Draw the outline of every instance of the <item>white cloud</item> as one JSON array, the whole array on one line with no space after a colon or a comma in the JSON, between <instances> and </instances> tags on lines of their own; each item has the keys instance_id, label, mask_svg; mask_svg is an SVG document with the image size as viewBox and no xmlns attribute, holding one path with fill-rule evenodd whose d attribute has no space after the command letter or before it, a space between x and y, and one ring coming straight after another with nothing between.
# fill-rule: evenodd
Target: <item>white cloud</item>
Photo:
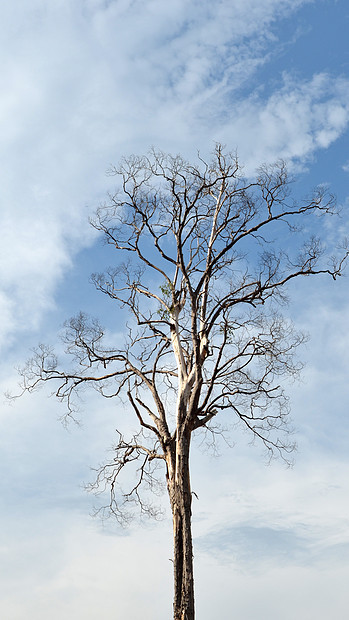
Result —
<instances>
[{"instance_id":1,"label":"white cloud","mask_svg":"<svg viewBox=\"0 0 349 620\"><path fill-rule=\"evenodd\" d=\"M318 149L326 148L336 140L346 130L349 120L349 80L342 78L333 78L325 74L314 75L311 80L300 82L285 74L283 87L275 92L266 100L258 93L232 107L230 119L226 121L223 128L217 131L217 139L222 140L224 136L231 137L230 143L234 136L242 160L247 163L248 169L254 169L261 161L274 161L280 157L300 163L309 160Z\"/></svg>"},{"instance_id":2,"label":"white cloud","mask_svg":"<svg viewBox=\"0 0 349 620\"><path fill-rule=\"evenodd\" d=\"M171 555L171 538L162 523L157 532L154 528L125 533L115 536L104 534L102 528L84 518L73 513L67 515L64 511L42 510L40 515L28 515L26 524L14 518L10 532L7 523L6 534L14 539L9 552L6 548L2 553L1 586L2 613L7 620L21 620L27 617L44 620L49 616L53 620L71 617L87 620L115 615L136 620L143 609L142 616L145 620L171 616L171 564L168 559Z\"/></svg>"},{"instance_id":3,"label":"white cloud","mask_svg":"<svg viewBox=\"0 0 349 620\"><path fill-rule=\"evenodd\" d=\"M1 480L1 495L6 499L1 516L0 550L2 555L1 596L3 614L10 620L22 620L26 615L41 620L49 613L53 620L72 614L77 618L91 619L116 612L133 620L139 617L140 610L146 620L170 617L172 569L171 523L166 521L121 532L115 524L90 521L88 515L90 501L78 484L90 477L88 467L104 457L104 447L110 443L115 425L115 405L91 399L87 404L85 428L66 433L54 419L60 408L48 403L44 393L20 401L17 408L7 410L1 421L1 459L9 474ZM192 487L200 499L193 498L197 611L204 620L209 620L218 603L222 618L230 618L232 603L242 619L255 617L259 608L268 609L271 618L280 618L280 605L287 604L285 618L299 617L303 609L322 620L326 620L331 605L328 599L328 587L336 594L335 612L341 609L348 576L346 552L348 543L348 464L324 454L320 445L312 445L312 453L300 454L294 469L285 469L280 463L264 468L257 448L245 447L244 437L234 437L239 441L233 449L227 449L221 459L212 459L195 451L193 455L193 474ZM313 396L318 406L324 398L317 383ZM317 586L320 591L315 602L312 597Z\"/></svg>"},{"instance_id":4,"label":"white cloud","mask_svg":"<svg viewBox=\"0 0 349 620\"><path fill-rule=\"evenodd\" d=\"M73 425L66 431L57 420L63 409L54 401L49 401L43 392L23 398L12 407L2 407L0 418L0 466L8 472L0 481L3 509L0 516L0 595L2 603L2 613L6 620L21 620L27 617L43 620L49 616L54 620L72 616L77 619L92 620L99 616L110 616L117 611L120 616L136 620L142 608L146 619L169 617L171 608L172 565L169 560L172 554L171 526L169 522L153 523L122 530L114 521L103 523L90 517L94 507L104 500L87 494L82 487L83 483L93 480L95 474L89 469L104 460L106 450L114 439L115 419L115 407L108 401L101 401L92 394L85 405L82 429Z\"/></svg>"},{"instance_id":5,"label":"white cloud","mask_svg":"<svg viewBox=\"0 0 349 620\"><path fill-rule=\"evenodd\" d=\"M52 306L56 285L71 263L71 257L94 239L86 223L86 204L94 207L106 188L104 170L124 154L146 150L151 144L168 149L194 153L197 147L207 151L214 139L220 139L234 148L237 142L243 159L255 162L279 155L297 158L308 157L318 148L327 146L344 130L348 115L348 83L318 75L312 81L297 85L289 81L282 90L271 95L267 102L255 97L233 103L231 97L268 57L276 20L306 3L270 0L266 2L205 3L177 1L169 4L157 1L139 2L72 2L62 0L48 4L37 0L28 4L14 2L0 8L0 15L4 37L0 52L2 57L2 99L0 103L0 121L2 128L1 172L2 176L1 222L4 238L1 248L1 260L7 263L1 289L7 305L15 305L11 320L5 314L2 326L3 339L16 330L35 329L43 312Z\"/></svg>"},{"instance_id":6,"label":"white cloud","mask_svg":"<svg viewBox=\"0 0 349 620\"><path fill-rule=\"evenodd\" d=\"M229 618L234 614L241 620L250 620L251 618L266 617L271 620L293 620L297 618L324 620L333 615L344 620L346 607L346 584L348 580L348 570L344 566L316 571L301 567L272 568L265 570L263 574L251 575L246 580L246 575L216 562L212 558L208 558L204 563L201 575L202 580L196 591L198 600L197 614L206 619L213 618L218 609L223 611L222 617Z\"/></svg>"}]
</instances>

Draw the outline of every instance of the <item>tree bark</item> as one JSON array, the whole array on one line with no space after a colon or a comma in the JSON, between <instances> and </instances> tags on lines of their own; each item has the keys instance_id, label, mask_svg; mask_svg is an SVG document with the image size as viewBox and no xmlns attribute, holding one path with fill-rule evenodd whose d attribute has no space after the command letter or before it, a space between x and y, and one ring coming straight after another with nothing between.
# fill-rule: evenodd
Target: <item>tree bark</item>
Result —
<instances>
[{"instance_id":1,"label":"tree bark","mask_svg":"<svg viewBox=\"0 0 349 620\"><path fill-rule=\"evenodd\" d=\"M174 593L173 616L174 620L194 620L195 615L194 598L193 555L193 550L191 524L191 503L192 499L190 485L189 459L190 433L178 430L177 434L176 445L168 462L168 487L173 519L174 553Z\"/></svg>"}]
</instances>

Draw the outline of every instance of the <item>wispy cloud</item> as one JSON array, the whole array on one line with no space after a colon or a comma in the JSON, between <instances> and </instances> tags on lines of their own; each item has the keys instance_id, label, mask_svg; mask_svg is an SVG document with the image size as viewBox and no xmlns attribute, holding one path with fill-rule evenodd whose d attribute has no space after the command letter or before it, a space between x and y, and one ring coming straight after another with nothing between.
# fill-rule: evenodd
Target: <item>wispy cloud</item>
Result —
<instances>
[{"instance_id":1,"label":"wispy cloud","mask_svg":"<svg viewBox=\"0 0 349 620\"><path fill-rule=\"evenodd\" d=\"M35 328L43 312L52 306L56 284L69 267L72 256L94 240L88 228L86 204L95 206L106 188L104 170L123 154L146 150L151 144L190 155L198 148L208 151L214 140L221 140L233 148L238 147L243 160L252 165L280 155L289 158L310 158L316 149L328 146L345 129L348 118L348 82L323 75L315 76L312 80L298 84L286 77L284 86L265 99L257 94L243 98L238 93L260 66L267 62L276 38L275 22L308 2L285 1L216 3L177 0L169 5L162 2L53 2L49 4L36 0L27 5L1 5L0 14L3 31L0 118L2 129L1 178L1 228L4 233L0 259L6 264L1 283L4 312L0 337L2 344L16 330Z\"/></svg>"},{"instance_id":2,"label":"wispy cloud","mask_svg":"<svg viewBox=\"0 0 349 620\"><path fill-rule=\"evenodd\" d=\"M253 169L262 161L274 161L279 157L298 164L305 163L320 149L326 148L347 130L349 119L349 107L348 103L349 87L349 79L335 78L325 74L319 74L307 81L298 81L284 74L284 85L265 99L262 95L257 93L237 104L232 104L231 117L217 133L220 140L224 135L234 137L243 160Z\"/></svg>"}]
</instances>

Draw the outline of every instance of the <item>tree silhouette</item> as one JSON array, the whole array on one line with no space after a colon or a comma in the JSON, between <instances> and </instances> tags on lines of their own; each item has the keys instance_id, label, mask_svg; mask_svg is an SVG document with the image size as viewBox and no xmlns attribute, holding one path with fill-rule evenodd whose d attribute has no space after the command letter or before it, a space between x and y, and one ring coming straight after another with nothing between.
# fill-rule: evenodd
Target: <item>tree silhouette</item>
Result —
<instances>
[{"instance_id":1,"label":"tree silhouette","mask_svg":"<svg viewBox=\"0 0 349 620\"><path fill-rule=\"evenodd\" d=\"M308 200L295 201L291 194L291 182L284 162L261 167L253 181L244 178L237 158L217 145L210 163L198 157L198 165L154 150L146 157L131 157L110 171L121 180L121 187L98 211L92 224L115 250L121 261L104 273L93 275L94 286L129 311L124 344L116 348L106 341L100 323L81 313L67 323L64 339L67 353L73 360L72 370L60 364L50 347L40 346L22 372L23 390L31 391L43 382L56 382L56 396L67 404L69 416L74 413L74 397L87 386L92 386L107 398L128 397L130 414L138 421L138 433L125 437L119 430L112 460L98 470L96 485L110 489L110 510L121 522L129 517L128 507L136 503L144 513L154 514L155 510L146 491L153 488L165 475L173 519L174 543L174 620L194 620L193 551L191 525L190 451L192 435L203 428L215 432L217 419L224 412L237 421L264 445L270 457L278 456L287 459L293 448L288 425L288 402L280 378L300 372L293 352L304 339L280 314L280 302L285 302L287 285L293 279L319 274L340 276L348 251L344 247L338 259L326 260L326 252L316 235L305 236L300 227L306 220L309 229L316 220L314 216L335 214L335 200L320 186ZM133 467L134 476L130 488L121 487L122 472Z\"/></svg>"}]
</instances>

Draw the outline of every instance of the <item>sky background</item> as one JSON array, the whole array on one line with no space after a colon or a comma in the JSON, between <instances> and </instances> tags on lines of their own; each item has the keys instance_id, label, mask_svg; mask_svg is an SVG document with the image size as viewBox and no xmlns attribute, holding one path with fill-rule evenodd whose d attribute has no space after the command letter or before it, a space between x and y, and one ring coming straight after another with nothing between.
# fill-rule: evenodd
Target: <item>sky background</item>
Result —
<instances>
[{"instance_id":1,"label":"sky background","mask_svg":"<svg viewBox=\"0 0 349 620\"><path fill-rule=\"evenodd\" d=\"M151 145L190 158L208 154L217 140L238 153L248 175L260 164L284 157L297 175L296 191L305 193L321 182L329 185L343 208L341 220L331 221L325 232L329 245L349 232L349 51L348 44L349 8L345 0L173 0L169 3L157 0L3 0L0 4L0 116L1 130L0 153L0 390L16 389L16 371L38 342L55 343L64 320L81 309L101 316L111 325L118 325L118 310L105 303L89 283L89 275L114 260L87 221L114 182L105 172L124 155L146 152ZM347 618L349 567L349 380L349 279L344 277L335 283L326 279L308 280L293 288L288 315L312 337L300 354L306 364L301 383L289 385L298 450L292 470L277 461L267 468L259 446L250 447L246 435L231 434L232 449L222 445L218 459L196 446L193 456L194 528L197 617L248 620L322 620ZM7 620L44 620L114 618L161 620L171 617L172 600L171 527L169 512L162 522L135 523L128 530L90 517L96 500L82 489L114 440L117 416L128 415L116 403L104 402L92 395L85 403L81 426L65 429L58 420L64 411L44 390L8 405L2 398L0 413L0 573L1 616Z\"/></svg>"}]
</instances>

